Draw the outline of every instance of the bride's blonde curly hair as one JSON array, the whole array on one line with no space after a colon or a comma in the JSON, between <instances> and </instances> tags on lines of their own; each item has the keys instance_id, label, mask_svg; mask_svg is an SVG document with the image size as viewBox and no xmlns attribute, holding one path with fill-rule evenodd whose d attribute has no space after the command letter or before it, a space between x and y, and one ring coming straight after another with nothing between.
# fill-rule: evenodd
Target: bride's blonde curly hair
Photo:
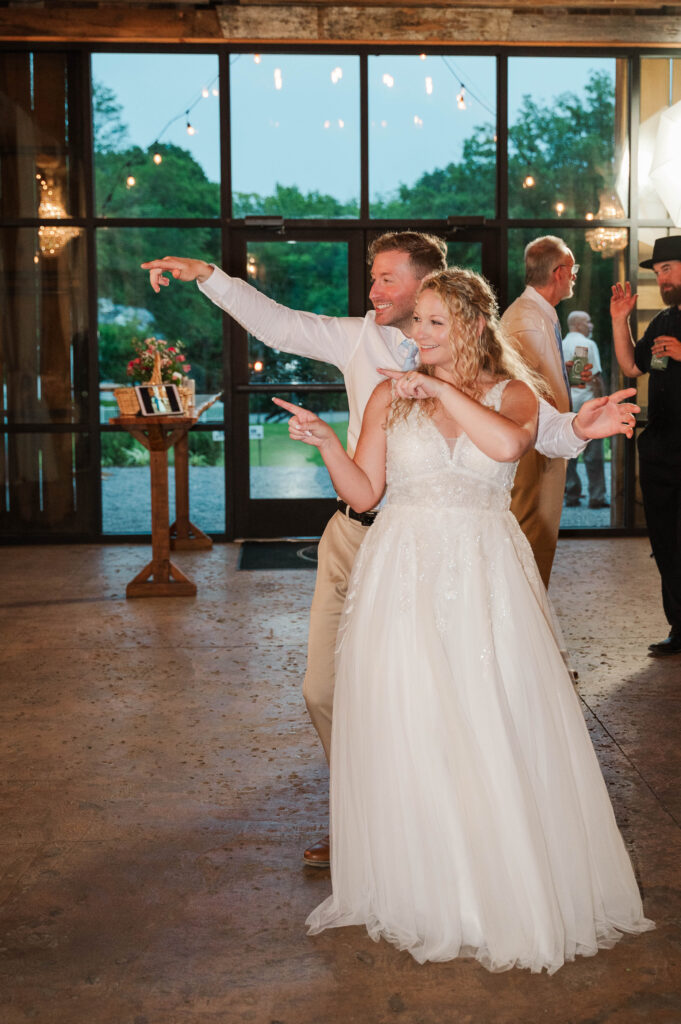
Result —
<instances>
[{"instance_id":1,"label":"bride's blonde curly hair","mask_svg":"<svg viewBox=\"0 0 681 1024\"><path fill-rule=\"evenodd\" d=\"M479 379L483 372L501 380L509 378L523 380L537 395L546 396L548 389L542 377L532 369L504 333L499 322L498 305L491 286L482 276L465 268L452 267L426 276L420 285L419 296L426 291L433 291L440 299L447 310L450 318L449 340L453 365L448 369L458 389L475 399L480 399L484 391ZM413 406L413 400L396 397L393 402L390 423L404 418ZM419 400L419 407L430 416L437 403L435 399ZM419 365L417 371L429 375L435 375L436 367Z\"/></svg>"}]
</instances>

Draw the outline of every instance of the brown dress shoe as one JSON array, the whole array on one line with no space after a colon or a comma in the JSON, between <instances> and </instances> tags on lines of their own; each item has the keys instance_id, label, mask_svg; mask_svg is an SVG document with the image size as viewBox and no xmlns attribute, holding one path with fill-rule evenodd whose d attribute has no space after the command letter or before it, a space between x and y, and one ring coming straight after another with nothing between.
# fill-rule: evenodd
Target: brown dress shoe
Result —
<instances>
[{"instance_id":1,"label":"brown dress shoe","mask_svg":"<svg viewBox=\"0 0 681 1024\"><path fill-rule=\"evenodd\" d=\"M327 868L330 866L330 840L328 835L321 840L316 842L304 851L303 859L305 864L312 867Z\"/></svg>"}]
</instances>

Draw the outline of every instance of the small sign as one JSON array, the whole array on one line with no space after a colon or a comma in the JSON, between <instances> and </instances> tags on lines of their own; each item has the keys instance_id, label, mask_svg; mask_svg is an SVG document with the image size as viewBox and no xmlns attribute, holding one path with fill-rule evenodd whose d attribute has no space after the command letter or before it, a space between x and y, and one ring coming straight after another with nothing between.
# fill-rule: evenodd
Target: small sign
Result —
<instances>
[{"instance_id":1,"label":"small sign","mask_svg":"<svg viewBox=\"0 0 681 1024\"><path fill-rule=\"evenodd\" d=\"M249 440L264 440L264 425L249 425Z\"/></svg>"}]
</instances>

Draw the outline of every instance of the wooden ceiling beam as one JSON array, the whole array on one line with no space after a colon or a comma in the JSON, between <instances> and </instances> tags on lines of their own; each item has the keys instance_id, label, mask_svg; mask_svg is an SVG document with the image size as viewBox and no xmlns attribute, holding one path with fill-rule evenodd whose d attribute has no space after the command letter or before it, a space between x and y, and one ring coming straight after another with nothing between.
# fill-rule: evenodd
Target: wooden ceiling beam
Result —
<instances>
[{"instance_id":1,"label":"wooden ceiling beam","mask_svg":"<svg viewBox=\"0 0 681 1024\"><path fill-rule=\"evenodd\" d=\"M295 4L259 1L236 4L166 7L127 3L124 13L120 4L106 3L85 7L71 2L41 6L31 3L0 7L0 41L209 44L224 41L257 46L263 43L325 45L359 44L482 45L612 46L681 47L681 16L656 3L657 12L641 13L642 3L637 1L635 14L628 6L628 0L609 0L606 12L592 2L582 11L577 0L566 6L556 1L537 6L517 0L509 7L500 0L470 0L465 4L412 2L408 4L365 3L360 6L313 0L299 0Z\"/></svg>"}]
</instances>

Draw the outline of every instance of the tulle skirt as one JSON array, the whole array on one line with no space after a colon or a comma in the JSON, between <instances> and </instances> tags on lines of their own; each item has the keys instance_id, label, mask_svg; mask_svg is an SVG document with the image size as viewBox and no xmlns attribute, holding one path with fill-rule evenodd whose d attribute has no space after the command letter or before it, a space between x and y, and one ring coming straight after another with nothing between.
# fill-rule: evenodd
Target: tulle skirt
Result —
<instances>
[{"instance_id":1,"label":"tulle skirt","mask_svg":"<svg viewBox=\"0 0 681 1024\"><path fill-rule=\"evenodd\" d=\"M567 960L611 946L626 932L646 931L654 925L644 917L636 881L560 647L553 616L527 542L511 514L387 506L369 531L354 568L339 644L333 723L331 771L332 894L308 917L309 934L344 925L365 925L372 939L384 938L422 962L472 956L493 972L516 966L553 973Z\"/></svg>"}]
</instances>

